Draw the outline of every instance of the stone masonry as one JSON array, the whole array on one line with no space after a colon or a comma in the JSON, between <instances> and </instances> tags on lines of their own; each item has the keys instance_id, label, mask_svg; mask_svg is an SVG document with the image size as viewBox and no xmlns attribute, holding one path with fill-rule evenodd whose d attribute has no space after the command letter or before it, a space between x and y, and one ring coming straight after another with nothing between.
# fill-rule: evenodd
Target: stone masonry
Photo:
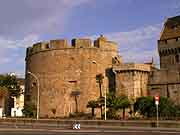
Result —
<instances>
[{"instance_id":1,"label":"stone masonry","mask_svg":"<svg viewBox=\"0 0 180 135\"><path fill-rule=\"evenodd\" d=\"M56 110L56 117L64 117L69 116L70 113L79 112L91 112L86 106L88 101L97 99L100 95L100 91L99 86L96 80L96 76L100 74L104 76L102 87L102 96L104 96L106 90L108 92L111 90L115 91L117 96L125 95L134 102L140 96L154 95L167 96L179 104L180 104L180 49L180 16L176 16L168 19L165 23L159 40L158 41L158 50L160 58L160 70L153 65L153 62L145 64L129 63L122 63L122 59L118 54L117 44L115 42L109 41L103 36L101 36L93 42L89 39L73 39L71 45L68 44L67 40L51 40L47 42L42 42L34 44L32 47L27 48L26 57L26 74L25 97L25 105L31 102L37 105L37 92L38 82L39 80L40 98L40 117L54 117L53 110ZM37 76L38 80L27 72L30 72Z\"/></svg>"},{"instance_id":2,"label":"stone masonry","mask_svg":"<svg viewBox=\"0 0 180 135\"><path fill-rule=\"evenodd\" d=\"M113 66L113 69L115 73L116 79L116 94L119 96L124 95L128 96L129 99L134 100L139 97L143 96L147 96L148 94L147 83L148 85L149 74L151 70L151 64L140 64L128 63L126 64L120 64L116 66Z\"/></svg>"},{"instance_id":3,"label":"stone masonry","mask_svg":"<svg viewBox=\"0 0 180 135\"><path fill-rule=\"evenodd\" d=\"M180 104L180 56L180 16L175 16L177 17L168 18L164 24L164 27L161 33L160 39L158 41L158 50L160 58L160 69L154 68L151 73L149 80L148 87L151 95L159 95L168 97L175 101L176 103Z\"/></svg>"},{"instance_id":4,"label":"stone masonry","mask_svg":"<svg viewBox=\"0 0 180 135\"><path fill-rule=\"evenodd\" d=\"M27 48L26 65L26 78L25 105L30 101L37 105L37 81L32 75L28 74L28 70L29 71L36 75L39 80L40 86L40 117L53 117L53 113L52 110L56 110L56 117L62 117L69 116L69 114L75 112L78 107L78 112L91 112L86 106L89 100L97 99L100 95L99 86L96 81L96 75L101 74L104 76L102 90L103 97L104 95L104 91L108 89L109 85L109 81L107 71L112 68L112 65L114 58L117 58L117 44L113 42L107 40L105 37L101 36L92 44L90 39L73 39L71 45L68 45L67 40L52 40L48 42L43 42L35 44L31 47ZM118 57L118 62L121 63L121 59L122 58ZM75 96L77 96L77 105L76 107Z\"/></svg>"}]
</instances>

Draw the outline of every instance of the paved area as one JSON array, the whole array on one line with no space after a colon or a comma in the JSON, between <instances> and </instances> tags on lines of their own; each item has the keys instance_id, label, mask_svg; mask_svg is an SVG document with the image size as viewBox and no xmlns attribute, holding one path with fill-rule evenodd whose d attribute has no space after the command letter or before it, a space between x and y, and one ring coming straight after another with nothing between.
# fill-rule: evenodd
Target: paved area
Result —
<instances>
[{"instance_id":1,"label":"paved area","mask_svg":"<svg viewBox=\"0 0 180 135\"><path fill-rule=\"evenodd\" d=\"M10 129L6 128L8 129L0 129L0 135L180 135L180 131L172 130L146 130L148 129L140 130L131 129L127 130L56 130L38 129Z\"/></svg>"}]
</instances>

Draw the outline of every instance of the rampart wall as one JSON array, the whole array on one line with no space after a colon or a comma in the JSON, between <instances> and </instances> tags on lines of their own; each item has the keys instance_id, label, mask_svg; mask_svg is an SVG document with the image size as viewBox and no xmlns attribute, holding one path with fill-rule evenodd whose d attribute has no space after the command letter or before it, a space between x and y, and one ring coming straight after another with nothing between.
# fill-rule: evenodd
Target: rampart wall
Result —
<instances>
[{"instance_id":1,"label":"rampart wall","mask_svg":"<svg viewBox=\"0 0 180 135\"><path fill-rule=\"evenodd\" d=\"M40 117L54 117L53 110L56 110L56 117L62 117L69 116L70 113L81 112L90 112L91 109L86 107L88 101L97 99L100 95L99 84L97 84L96 77L98 74L102 74L104 77L102 87L102 93L104 97L104 93L108 88L109 81L106 73L107 69L112 68L112 62L113 58L117 56L117 46L115 43L108 41L104 38L100 37L95 41L94 46L89 39L76 39L72 40L72 46L68 45L67 40L52 40L49 42L44 42L35 44L31 47L27 49L26 64L26 102L29 101L36 103L37 99L37 80L32 76L28 74L28 70L37 76L39 80L40 96Z\"/></svg>"}]
</instances>

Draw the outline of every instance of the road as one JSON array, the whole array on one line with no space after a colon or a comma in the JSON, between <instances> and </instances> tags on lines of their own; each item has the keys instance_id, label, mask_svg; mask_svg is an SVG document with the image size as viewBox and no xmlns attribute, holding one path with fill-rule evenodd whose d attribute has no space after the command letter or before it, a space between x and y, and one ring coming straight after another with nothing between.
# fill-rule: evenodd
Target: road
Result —
<instances>
[{"instance_id":1,"label":"road","mask_svg":"<svg viewBox=\"0 0 180 135\"><path fill-rule=\"evenodd\" d=\"M131 130L133 129L125 130L56 130L38 129L0 129L0 135L180 135L180 131L172 130L153 130Z\"/></svg>"}]
</instances>

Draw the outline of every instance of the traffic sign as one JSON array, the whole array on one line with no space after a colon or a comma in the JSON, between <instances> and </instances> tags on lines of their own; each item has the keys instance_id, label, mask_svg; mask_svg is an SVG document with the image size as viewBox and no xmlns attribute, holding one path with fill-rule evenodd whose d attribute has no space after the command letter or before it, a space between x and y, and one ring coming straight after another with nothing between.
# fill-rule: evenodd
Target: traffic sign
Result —
<instances>
[{"instance_id":1,"label":"traffic sign","mask_svg":"<svg viewBox=\"0 0 180 135\"><path fill-rule=\"evenodd\" d=\"M160 96L158 95L155 96L155 101L158 101L159 103Z\"/></svg>"},{"instance_id":2,"label":"traffic sign","mask_svg":"<svg viewBox=\"0 0 180 135\"><path fill-rule=\"evenodd\" d=\"M73 125L73 129L80 129L80 123L76 123L74 124Z\"/></svg>"},{"instance_id":3,"label":"traffic sign","mask_svg":"<svg viewBox=\"0 0 180 135\"><path fill-rule=\"evenodd\" d=\"M159 105L159 102L157 101L154 102L156 103L154 104Z\"/></svg>"},{"instance_id":4,"label":"traffic sign","mask_svg":"<svg viewBox=\"0 0 180 135\"><path fill-rule=\"evenodd\" d=\"M157 115L156 113L157 117L157 123L156 121L157 125L156 123L157 127L159 127L159 110L158 112L159 109L158 108L160 97L161 96L157 95L153 98L155 98L156 110Z\"/></svg>"},{"instance_id":5,"label":"traffic sign","mask_svg":"<svg viewBox=\"0 0 180 135\"><path fill-rule=\"evenodd\" d=\"M161 96L157 95L153 98L155 98L155 104L158 105L159 105L159 101L160 97Z\"/></svg>"}]
</instances>

